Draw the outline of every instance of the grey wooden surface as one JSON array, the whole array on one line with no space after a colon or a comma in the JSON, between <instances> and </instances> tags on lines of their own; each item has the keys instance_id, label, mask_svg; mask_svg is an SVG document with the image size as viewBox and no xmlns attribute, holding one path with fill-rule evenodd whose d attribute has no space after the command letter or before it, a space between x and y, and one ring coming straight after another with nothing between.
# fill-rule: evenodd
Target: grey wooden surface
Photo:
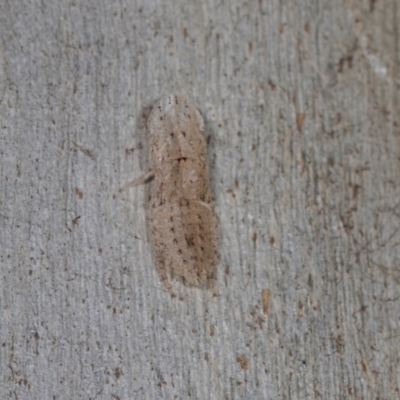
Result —
<instances>
[{"instance_id":1,"label":"grey wooden surface","mask_svg":"<svg viewBox=\"0 0 400 400\"><path fill-rule=\"evenodd\" d=\"M400 44L400 6L397 0L357 1L322 0L308 1L130 1L126 0L0 1L0 399L400 399ZM178 297L171 298L158 279L153 263L147 225L149 184L136 187L113 199L114 190L147 171L148 142L145 121L152 106L161 96L176 91L187 94L203 115L209 140L210 173L221 234L220 258L217 265L217 296L208 290L188 288L173 280Z\"/></svg>"}]
</instances>

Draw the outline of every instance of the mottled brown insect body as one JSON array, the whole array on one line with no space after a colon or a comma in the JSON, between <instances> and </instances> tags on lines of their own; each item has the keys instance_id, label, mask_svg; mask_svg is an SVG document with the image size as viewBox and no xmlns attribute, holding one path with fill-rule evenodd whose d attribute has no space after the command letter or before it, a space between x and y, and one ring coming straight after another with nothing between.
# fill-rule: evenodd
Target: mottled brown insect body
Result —
<instances>
[{"instance_id":1,"label":"mottled brown insect body","mask_svg":"<svg viewBox=\"0 0 400 400\"><path fill-rule=\"evenodd\" d=\"M154 108L149 117L148 126L151 136L151 160L154 173L154 178L151 197L151 228L154 245L156 267L161 279L170 291L167 272L171 271L193 286L201 286L214 277L214 266L217 254L218 236L216 220L210 205L212 198L209 182L203 120L196 108L182 95L173 94L163 98Z\"/></svg>"}]
</instances>

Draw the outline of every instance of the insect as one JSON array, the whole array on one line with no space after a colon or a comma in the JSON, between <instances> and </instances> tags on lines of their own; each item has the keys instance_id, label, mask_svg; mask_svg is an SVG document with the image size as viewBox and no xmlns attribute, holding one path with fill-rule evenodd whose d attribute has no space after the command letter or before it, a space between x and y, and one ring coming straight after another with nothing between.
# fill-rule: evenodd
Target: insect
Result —
<instances>
[{"instance_id":1,"label":"insect","mask_svg":"<svg viewBox=\"0 0 400 400\"><path fill-rule=\"evenodd\" d=\"M189 285L198 287L203 285L214 278L214 266L217 256L218 237L217 222L211 206L212 198L208 174L208 163L204 133L204 122L199 112L184 95L172 94L161 99L153 109L148 119L148 127L150 135L150 156L154 177L151 194L150 212L151 216L150 223L154 249L156 268L161 279L168 291L172 292L168 277L171 272L180 277Z\"/></svg>"}]
</instances>

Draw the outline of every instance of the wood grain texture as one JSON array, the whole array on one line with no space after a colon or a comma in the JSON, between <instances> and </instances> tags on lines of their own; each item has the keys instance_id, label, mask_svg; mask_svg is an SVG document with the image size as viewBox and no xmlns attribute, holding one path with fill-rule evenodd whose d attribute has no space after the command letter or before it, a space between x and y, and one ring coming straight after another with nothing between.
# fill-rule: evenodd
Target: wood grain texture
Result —
<instances>
[{"instance_id":1,"label":"wood grain texture","mask_svg":"<svg viewBox=\"0 0 400 400\"><path fill-rule=\"evenodd\" d=\"M0 1L0 399L399 399L400 331L400 155L399 32L400 8L397 0L352 2L335 0L295 1L142 1ZM151 109L164 94L184 92L198 108L205 122L210 181L220 228L220 257L215 267L218 297L206 290L173 282L174 299L164 290L153 264L148 233L149 185L141 185L113 198L114 190L148 170L149 141L146 124Z\"/></svg>"}]
</instances>

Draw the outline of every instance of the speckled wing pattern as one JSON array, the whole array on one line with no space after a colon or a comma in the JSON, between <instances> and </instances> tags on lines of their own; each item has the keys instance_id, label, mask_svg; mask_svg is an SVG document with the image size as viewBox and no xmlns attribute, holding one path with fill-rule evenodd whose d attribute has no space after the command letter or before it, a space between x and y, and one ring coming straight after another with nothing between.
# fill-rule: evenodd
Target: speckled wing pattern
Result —
<instances>
[{"instance_id":1,"label":"speckled wing pattern","mask_svg":"<svg viewBox=\"0 0 400 400\"><path fill-rule=\"evenodd\" d=\"M173 272L191 286L202 286L209 280L214 278L214 265L217 257L218 235L216 219L211 207L212 195L209 183L207 158L203 119L197 110L185 96L172 94L161 99L151 112L148 123L151 140L150 156L154 173L154 178L151 197L151 227L155 256L156 267L161 279L169 291L171 287L168 278L168 273Z\"/></svg>"}]
</instances>

